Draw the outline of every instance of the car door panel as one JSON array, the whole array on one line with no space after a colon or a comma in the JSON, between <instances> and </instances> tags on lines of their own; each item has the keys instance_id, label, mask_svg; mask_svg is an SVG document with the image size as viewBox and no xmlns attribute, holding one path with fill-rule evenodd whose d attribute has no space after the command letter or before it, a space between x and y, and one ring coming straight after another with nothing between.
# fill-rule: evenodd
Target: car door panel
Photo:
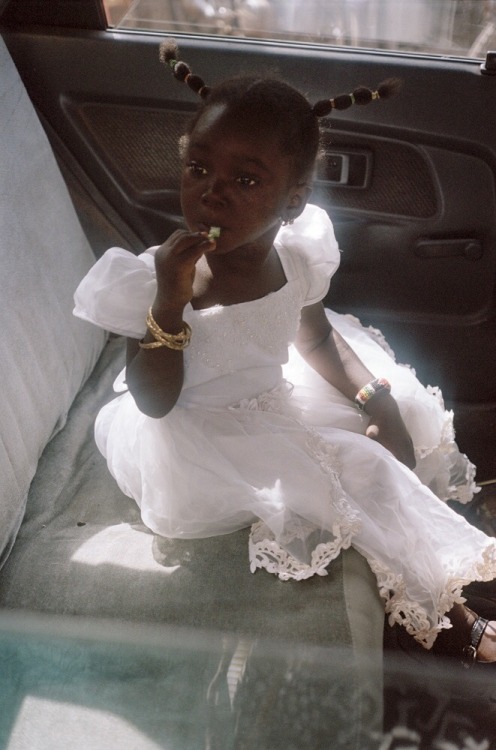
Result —
<instances>
[{"instance_id":1,"label":"car door panel","mask_svg":"<svg viewBox=\"0 0 496 750\"><path fill-rule=\"evenodd\" d=\"M322 149L312 199L331 213L342 252L342 265L332 284L327 303L337 310L358 315L364 323L383 329L401 362L413 363L423 383L440 385L449 405L457 406L458 442L479 464L484 477L496 473L496 459L490 438L481 439L481 430L494 434L496 411L494 296L496 253L496 108L496 77L483 75L478 63L468 60L442 60L395 54L266 42L189 36L180 40L183 56L209 83L244 71L275 72L304 92L313 101L351 90L358 84L373 86L391 75L403 79L403 92L396 99L338 113L323 121ZM134 251L160 242L181 223L178 186L180 173L179 138L196 105L192 92L177 84L158 60L159 34L13 27L3 30L6 42L41 116L53 138L61 143L68 161L72 160L100 197L101 213L113 212L126 222Z\"/></svg>"}]
</instances>

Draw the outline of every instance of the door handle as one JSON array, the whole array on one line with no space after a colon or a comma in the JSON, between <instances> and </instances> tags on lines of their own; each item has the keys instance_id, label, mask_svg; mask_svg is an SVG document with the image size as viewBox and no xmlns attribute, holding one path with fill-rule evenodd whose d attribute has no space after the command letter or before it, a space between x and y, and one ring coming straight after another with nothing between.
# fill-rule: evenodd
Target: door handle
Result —
<instances>
[{"instance_id":1,"label":"door handle","mask_svg":"<svg viewBox=\"0 0 496 750\"><path fill-rule=\"evenodd\" d=\"M475 239L442 239L438 240L419 240L416 245L414 252L418 257L431 259L438 258L465 257L470 260L479 260L483 255L483 250L481 242Z\"/></svg>"},{"instance_id":2,"label":"door handle","mask_svg":"<svg viewBox=\"0 0 496 750\"><path fill-rule=\"evenodd\" d=\"M332 149L326 149L321 159L318 160L316 182L329 187L338 187L363 189L368 187L371 181L372 165L372 152L364 149L340 148L339 146Z\"/></svg>"}]
</instances>

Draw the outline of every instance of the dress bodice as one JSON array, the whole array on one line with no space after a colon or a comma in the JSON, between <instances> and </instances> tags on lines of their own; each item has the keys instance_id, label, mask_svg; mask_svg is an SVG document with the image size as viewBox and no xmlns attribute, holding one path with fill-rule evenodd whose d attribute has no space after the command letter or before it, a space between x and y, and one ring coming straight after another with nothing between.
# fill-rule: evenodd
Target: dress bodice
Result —
<instances>
[{"instance_id":1,"label":"dress bodice","mask_svg":"<svg viewBox=\"0 0 496 750\"><path fill-rule=\"evenodd\" d=\"M190 347L185 350L185 382L178 403L185 406L223 406L275 387L282 377L282 365L287 361L289 344L294 340L302 307L321 300L328 290L331 277L339 265L339 251L331 221L324 210L309 204L293 225L281 228L274 242L287 280L284 286L260 299L227 306L218 305L197 311L190 304L185 307L184 318L193 331ZM138 256L119 248L111 248L97 262L80 284L75 295L75 315L115 333L141 339L146 331L146 314L155 297L157 286L154 255L158 247L153 247Z\"/></svg>"},{"instance_id":2,"label":"dress bodice","mask_svg":"<svg viewBox=\"0 0 496 750\"><path fill-rule=\"evenodd\" d=\"M288 346L294 339L300 316L301 302L298 286L289 280L281 289L266 296L252 301L226 306L217 305L207 309L195 310L189 304L185 310L184 318L192 328L193 333L189 347L184 351L185 379L179 403L183 405L197 403L213 399L213 406L228 404L272 388L281 380L282 366L288 360Z\"/></svg>"}]
</instances>

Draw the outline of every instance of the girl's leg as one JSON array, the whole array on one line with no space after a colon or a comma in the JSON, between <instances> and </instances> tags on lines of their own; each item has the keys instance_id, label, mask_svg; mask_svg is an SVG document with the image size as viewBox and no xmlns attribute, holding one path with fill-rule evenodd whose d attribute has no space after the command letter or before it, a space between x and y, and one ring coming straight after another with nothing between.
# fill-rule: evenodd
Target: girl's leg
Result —
<instances>
[{"instance_id":1,"label":"girl's leg","mask_svg":"<svg viewBox=\"0 0 496 750\"><path fill-rule=\"evenodd\" d=\"M462 606L454 606L470 580L488 581L496 578L496 541L469 524L435 496L407 469L398 463L388 451L362 435L340 435L338 459L341 463L340 480L350 503L358 512L362 528L353 538L352 544L368 561L377 578L380 592L384 599L390 622L401 624L428 649L439 639L439 645L451 637L459 648L460 659L463 647L470 645L471 626L477 618ZM483 638L479 658L488 661L496 661L496 616L485 614L492 622ZM450 629L451 612L457 621ZM440 626L447 634L439 633Z\"/></svg>"}]
</instances>

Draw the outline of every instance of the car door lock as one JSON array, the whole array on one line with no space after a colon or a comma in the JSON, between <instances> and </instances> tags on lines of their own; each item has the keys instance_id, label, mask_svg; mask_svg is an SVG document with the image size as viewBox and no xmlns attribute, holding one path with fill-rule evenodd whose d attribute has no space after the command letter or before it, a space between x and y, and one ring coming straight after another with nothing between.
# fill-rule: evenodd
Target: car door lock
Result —
<instances>
[{"instance_id":1,"label":"car door lock","mask_svg":"<svg viewBox=\"0 0 496 750\"><path fill-rule=\"evenodd\" d=\"M486 59L484 63L481 64L480 68L482 74L487 75L496 75L496 51L488 51L486 55Z\"/></svg>"}]
</instances>

